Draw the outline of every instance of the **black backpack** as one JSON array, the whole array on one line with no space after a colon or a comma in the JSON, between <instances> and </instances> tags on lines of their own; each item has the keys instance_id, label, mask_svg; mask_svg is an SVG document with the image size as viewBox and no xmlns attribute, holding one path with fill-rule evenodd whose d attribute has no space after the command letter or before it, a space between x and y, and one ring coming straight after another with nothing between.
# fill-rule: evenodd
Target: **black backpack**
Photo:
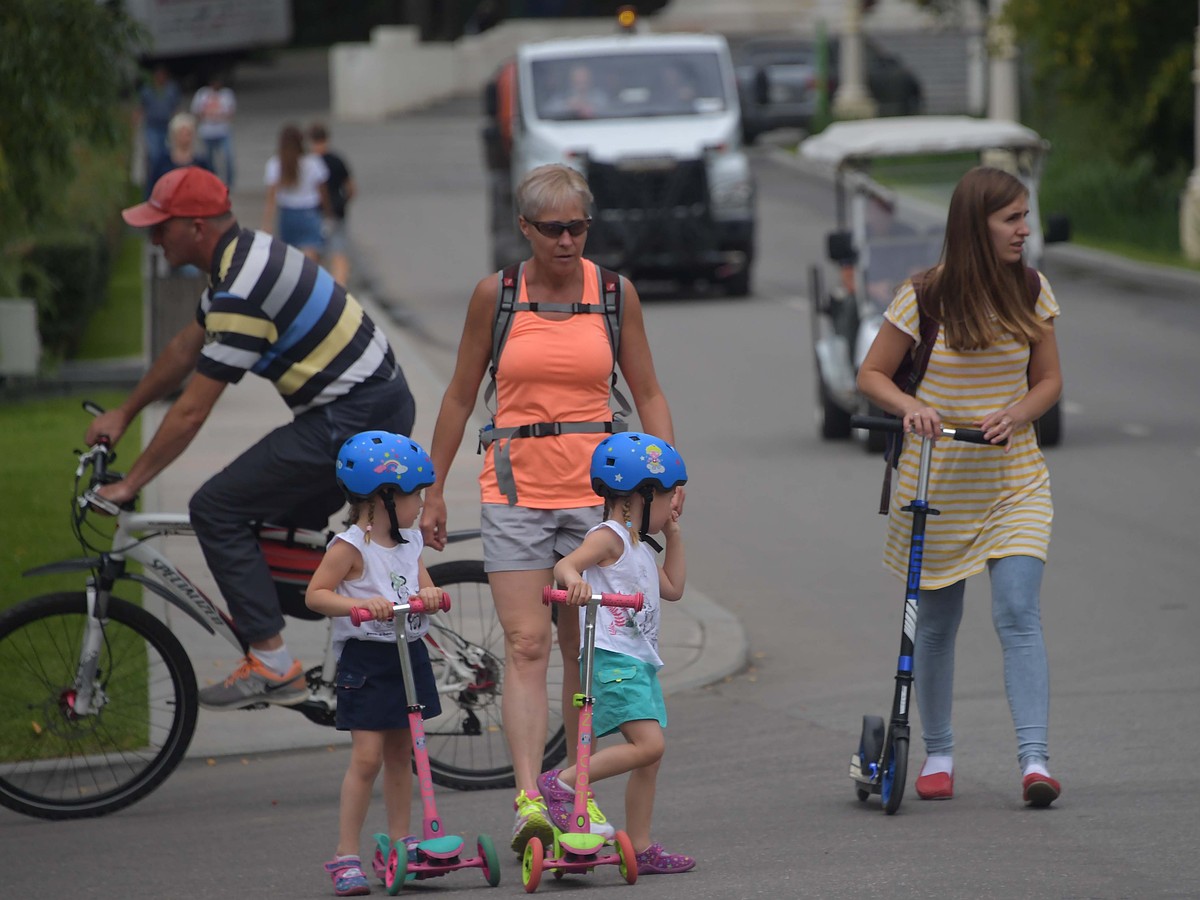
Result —
<instances>
[{"instance_id":1,"label":"black backpack","mask_svg":"<svg viewBox=\"0 0 1200 900\"><path fill-rule=\"evenodd\" d=\"M905 357L893 375L893 382L905 393L914 397L925 373L940 329L940 323L931 316L926 314L923 297L924 279L915 277L912 281L919 315L919 330L920 340L911 353ZM897 467L901 453L904 435L899 433L887 433L884 454L886 464L879 513L887 515L890 500L892 469ZM1035 307L1041 291L1040 277L1036 269L1026 266L1025 271L1026 286L1031 306ZM886 414L890 419L896 417Z\"/></svg>"}]
</instances>

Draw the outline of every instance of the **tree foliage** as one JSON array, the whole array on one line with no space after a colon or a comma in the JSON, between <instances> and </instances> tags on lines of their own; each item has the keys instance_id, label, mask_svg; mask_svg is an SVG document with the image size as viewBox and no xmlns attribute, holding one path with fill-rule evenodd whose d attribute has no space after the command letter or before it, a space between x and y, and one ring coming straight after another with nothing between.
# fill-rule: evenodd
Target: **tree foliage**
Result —
<instances>
[{"instance_id":1,"label":"tree foliage","mask_svg":"<svg viewBox=\"0 0 1200 900\"><path fill-rule=\"evenodd\" d=\"M1038 86L1056 92L1061 102L1091 109L1111 139L1111 148L1121 159L1130 160L1148 153L1160 172L1169 172L1191 159L1194 109L1191 78L1194 35L1197 24L1197 6L1194 0L1108 0L1099 3L1092 0L1008 0L1004 14L1028 49Z\"/></svg>"},{"instance_id":2,"label":"tree foliage","mask_svg":"<svg viewBox=\"0 0 1200 900\"><path fill-rule=\"evenodd\" d=\"M40 226L53 198L70 184L77 145L111 146L122 133L120 99L129 88L139 36L137 28L114 7L91 0L4 0L0 5L0 222L0 296L14 291L23 241Z\"/></svg>"}]
</instances>

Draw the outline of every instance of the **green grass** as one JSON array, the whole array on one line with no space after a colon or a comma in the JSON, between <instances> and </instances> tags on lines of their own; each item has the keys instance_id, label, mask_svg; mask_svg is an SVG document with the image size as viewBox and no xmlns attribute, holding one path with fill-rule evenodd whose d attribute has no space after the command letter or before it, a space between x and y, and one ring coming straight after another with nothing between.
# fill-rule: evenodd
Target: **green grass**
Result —
<instances>
[{"instance_id":1,"label":"green grass","mask_svg":"<svg viewBox=\"0 0 1200 900\"><path fill-rule=\"evenodd\" d=\"M142 265L144 238L134 232L123 237L114 260L105 302L92 316L76 357L88 360L140 356L143 351L143 298Z\"/></svg>"},{"instance_id":2,"label":"green grass","mask_svg":"<svg viewBox=\"0 0 1200 900\"><path fill-rule=\"evenodd\" d=\"M42 398L0 404L0 458L5 460L1 494L6 515L0 517L0 545L6 549L0 560L0 611L32 595L54 590L80 589L84 581L80 574L22 579L21 571L40 564L84 555L69 526L74 498L74 471L78 460L73 451L84 447L83 437L89 418L80 405L84 395L68 397ZM120 402L124 393L112 391L92 391L85 396L109 408ZM140 418L123 437L124 447L140 447Z\"/></svg>"}]
</instances>

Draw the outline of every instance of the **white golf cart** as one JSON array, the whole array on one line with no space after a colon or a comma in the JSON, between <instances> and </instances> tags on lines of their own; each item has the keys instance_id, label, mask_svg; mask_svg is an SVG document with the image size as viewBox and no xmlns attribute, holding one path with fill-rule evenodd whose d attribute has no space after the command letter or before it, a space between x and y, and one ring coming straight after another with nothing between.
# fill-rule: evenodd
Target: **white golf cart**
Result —
<instances>
[{"instance_id":1,"label":"white golf cart","mask_svg":"<svg viewBox=\"0 0 1200 900\"><path fill-rule=\"evenodd\" d=\"M850 438L852 414L874 412L856 388L857 371L882 323L885 310L903 280L936 264L941 255L946 207L956 181L969 167L983 163L1006 169L1019 177L1029 190L1031 233L1025 244L1026 264L1040 268L1044 243L1069 239L1069 224L1064 217L1052 217L1044 234L1039 213L1038 187L1049 144L1034 131L1015 122L955 116L914 116L839 122L802 142L798 150L804 159L830 166L836 196L837 229L827 236L827 263L811 266L810 291L813 312L812 335L816 365L820 428L823 439ZM1061 438L1061 410L1058 404L1039 420L1041 444L1055 446ZM882 433L871 432L866 439L869 451L882 451Z\"/></svg>"}]
</instances>

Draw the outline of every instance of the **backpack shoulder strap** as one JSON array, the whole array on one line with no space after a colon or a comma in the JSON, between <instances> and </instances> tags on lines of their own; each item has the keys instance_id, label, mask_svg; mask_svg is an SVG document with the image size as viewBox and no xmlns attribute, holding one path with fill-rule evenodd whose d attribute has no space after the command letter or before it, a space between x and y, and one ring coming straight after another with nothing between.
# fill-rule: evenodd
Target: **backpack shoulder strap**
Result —
<instances>
[{"instance_id":1,"label":"backpack shoulder strap","mask_svg":"<svg viewBox=\"0 0 1200 900\"><path fill-rule=\"evenodd\" d=\"M1038 272L1035 268L1026 266L1025 269L1026 285L1031 305L1035 308L1041 292L1041 280Z\"/></svg>"},{"instance_id":2,"label":"backpack shoulder strap","mask_svg":"<svg viewBox=\"0 0 1200 900\"><path fill-rule=\"evenodd\" d=\"M492 334L492 351L489 371L491 380L485 389L484 403L489 410L496 394L496 374L499 360L512 325L524 263L519 263L508 266L497 273L497 287Z\"/></svg>"},{"instance_id":3,"label":"backpack shoulder strap","mask_svg":"<svg viewBox=\"0 0 1200 900\"><path fill-rule=\"evenodd\" d=\"M597 263L596 267L599 291L602 305L606 328L612 351L613 367L611 378L611 393L618 408L614 412L614 420L624 420L632 414L631 404L617 386L617 369L619 358L621 330L623 321L624 305L624 281L617 272L601 267Z\"/></svg>"}]
</instances>

